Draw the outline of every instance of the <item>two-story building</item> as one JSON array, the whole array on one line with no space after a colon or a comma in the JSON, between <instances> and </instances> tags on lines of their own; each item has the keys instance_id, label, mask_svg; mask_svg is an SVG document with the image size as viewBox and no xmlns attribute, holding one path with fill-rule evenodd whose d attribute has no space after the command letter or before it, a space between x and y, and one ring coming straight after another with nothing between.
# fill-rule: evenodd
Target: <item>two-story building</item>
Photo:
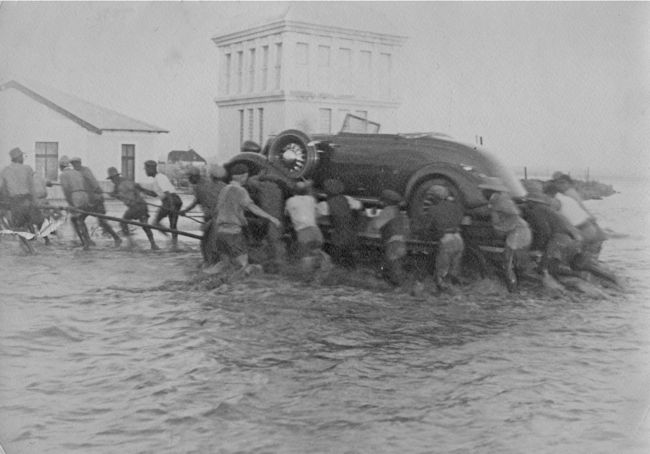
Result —
<instances>
[{"instance_id":1,"label":"two-story building","mask_svg":"<svg viewBox=\"0 0 650 454\"><path fill-rule=\"evenodd\" d=\"M219 93L215 101L219 109L219 152L225 157L236 154L244 141L251 140L263 145L269 137L289 128L296 128L308 133L334 133L339 131L346 114L350 113L382 124L382 131L392 131L396 123L396 110L400 103L399 94L395 82L395 68L399 63L400 51L406 37L388 33L392 28L384 20L373 21L364 9L362 14L350 3L293 2L277 16L252 23L236 23L213 38L219 53Z\"/></svg>"}]
</instances>

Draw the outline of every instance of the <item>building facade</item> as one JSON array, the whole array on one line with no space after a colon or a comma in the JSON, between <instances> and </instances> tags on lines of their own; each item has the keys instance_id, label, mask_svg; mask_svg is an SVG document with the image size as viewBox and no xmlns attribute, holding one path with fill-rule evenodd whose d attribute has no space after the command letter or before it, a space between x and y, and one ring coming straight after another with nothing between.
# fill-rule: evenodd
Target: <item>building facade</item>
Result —
<instances>
[{"instance_id":1,"label":"building facade","mask_svg":"<svg viewBox=\"0 0 650 454\"><path fill-rule=\"evenodd\" d=\"M26 154L25 162L46 180L57 181L59 174L58 160L61 156L80 157L84 165L92 169L99 181L105 179L107 167L117 167L126 178L139 180L144 178L144 161L151 159L158 161L157 137L168 131L142 122L90 103L73 96L34 82L24 82L10 81L0 86L0 168L10 163L9 150L19 146Z\"/></svg>"},{"instance_id":2,"label":"building facade","mask_svg":"<svg viewBox=\"0 0 650 454\"><path fill-rule=\"evenodd\" d=\"M215 101L219 109L219 153L225 157L235 155L244 141L252 140L263 146L268 138L286 129L295 128L308 133L335 133L340 130L345 116L350 113L382 124L382 132L391 131L396 122L395 114L400 101L395 81L395 71L405 37L341 26L325 25L314 20L314 13L302 14L311 2L295 2L284 14L265 23L217 35L212 39L218 48L219 92Z\"/></svg>"}]
</instances>

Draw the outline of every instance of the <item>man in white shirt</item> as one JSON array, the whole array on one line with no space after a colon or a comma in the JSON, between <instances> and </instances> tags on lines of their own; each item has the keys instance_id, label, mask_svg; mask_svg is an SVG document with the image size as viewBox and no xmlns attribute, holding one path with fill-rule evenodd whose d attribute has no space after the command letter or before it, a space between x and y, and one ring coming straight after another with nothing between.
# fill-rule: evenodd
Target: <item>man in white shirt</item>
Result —
<instances>
[{"instance_id":1,"label":"man in white shirt","mask_svg":"<svg viewBox=\"0 0 650 454\"><path fill-rule=\"evenodd\" d=\"M144 182L139 183L138 186L144 193L153 197L159 197L161 201L161 205L156 215L152 224L154 226L159 226L162 219L168 216L170 229L176 230L179 215L182 205L182 200L176 192L174 187L166 175L157 172L157 164L154 160L149 160L144 163L146 173L149 178ZM172 249L177 249L177 239L178 235L172 232Z\"/></svg>"},{"instance_id":2,"label":"man in white shirt","mask_svg":"<svg viewBox=\"0 0 650 454\"><path fill-rule=\"evenodd\" d=\"M311 193L312 181L300 182L296 185L296 194L288 199L285 204L285 212L289 215L296 234L298 244L301 263L304 272L311 272L319 265L318 258L321 254L321 250L323 243L323 236L317 224L317 201Z\"/></svg>"}]
</instances>

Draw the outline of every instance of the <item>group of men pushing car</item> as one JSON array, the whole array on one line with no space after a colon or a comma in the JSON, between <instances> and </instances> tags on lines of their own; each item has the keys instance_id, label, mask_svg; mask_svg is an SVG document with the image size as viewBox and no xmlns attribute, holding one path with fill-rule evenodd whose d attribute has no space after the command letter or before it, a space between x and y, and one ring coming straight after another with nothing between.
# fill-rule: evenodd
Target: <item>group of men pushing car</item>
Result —
<instances>
[{"instance_id":1,"label":"group of men pushing car","mask_svg":"<svg viewBox=\"0 0 650 454\"><path fill-rule=\"evenodd\" d=\"M226 169L212 164L205 176L195 167L190 167L188 178L194 189L194 200L185 209L174 187L166 176L158 171L156 161L146 161L144 166L148 179L140 184L123 178L114 166L108 169L108 178L115 185L111 195L128 206L121 219L136 220L142 225L152 249L158 249L151 228L158 228L162 219L168 218L172 237L172 249L177 247L177 220L198 205L203 209L205 223L202 244L205 274L221 273L229 266L249 273L248 243L245 231L247 223L246 212L267 220L265 270L276 271L287 261L284 219L291 223L301 269L308 275L331 260L338 266L355 268L358 256L358 212L364 208L360 201L346 195L342 182L332 178L323 182L324 200L318 202L311 180L301 181L290 186L264 171L252 176L248 167L240 163ZM542 253L537 269L538 276L580 275L587 270L611 279L596 262L606 236L583 204L568 175L557 173L544 185L534 180L523 181L528 193L525 204L516 205L499 179L489 178L480 186L489 204L472 210L490 218L495 231L504 237L504 269L508 288L512 290L529 268L528 253L532 248ZM425 198L423 232L418 233L436 243L433 275L438 288L443 291L460 282L462 257L465 247L461 227L465 212L446 186L438 184L430 187ZM411 234L409 220L403 210L404 200L397 192L386 189L381 194L382 211L370 218L367 227L380 233L384 251L382 268L385 279L397 287L409 280L405 265L408 238ZM71 222L85 250L94 245L84 221L89 214L105 215L103 191L89 168L82 166L80 157L69 159L64 156L59 159L60 174L59 180L71 214ZM12 163L0 172L0 193L4 195L6 218L13 229L34 229L42 220L33 170L23 163L23 152L17 148L10 151ZM148 224L148 205L140 193L160 198L160 204L152 224ZM329 220L329 256L323 252L324 241L319 222L324 216ZM98 216L98 224L120 247L122 240L103 217ZM127 222L121 222L121 229L130 246L134 244Z\"/></svg>"}]
</instances>

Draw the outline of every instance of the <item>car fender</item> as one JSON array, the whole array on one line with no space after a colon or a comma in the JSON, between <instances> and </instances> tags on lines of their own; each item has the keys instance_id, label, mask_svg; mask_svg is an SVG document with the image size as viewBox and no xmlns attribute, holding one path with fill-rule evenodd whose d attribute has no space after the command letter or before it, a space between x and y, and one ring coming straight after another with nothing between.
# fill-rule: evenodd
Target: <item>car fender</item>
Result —
<instances>
[{"instance_id":1,"label":"car fender","mask_svg":"<svg viewBox=\"0 0 650 454\"><path fill-rule=\"evenodd\" d=\"M485 201L480 190L478 189L478 185L481 181L481 177L466 170L461 166L456 164L440 162L440 163L431 164L421 168L412 175L407 184L404 196L408 201L420 183L431 178L438 177L446 178L456 186L462 195L466 207L472 207L482 205Z\"/></svg>"}]
</instances>

